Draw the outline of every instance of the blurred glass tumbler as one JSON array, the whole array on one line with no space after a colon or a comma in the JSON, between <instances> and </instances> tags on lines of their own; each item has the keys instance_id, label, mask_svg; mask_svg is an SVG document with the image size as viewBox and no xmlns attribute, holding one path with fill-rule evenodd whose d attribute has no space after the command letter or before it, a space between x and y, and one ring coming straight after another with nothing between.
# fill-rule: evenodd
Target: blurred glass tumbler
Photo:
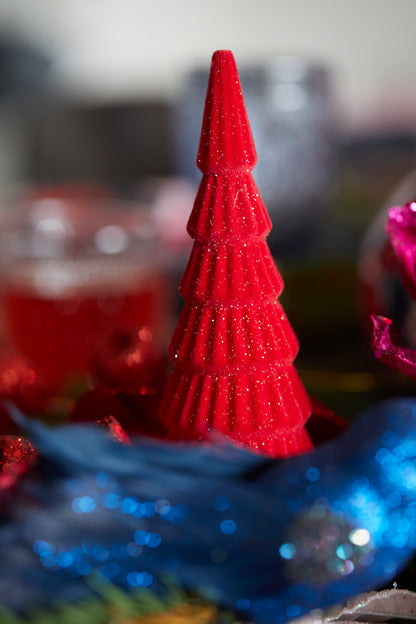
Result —
<instances>
[{"instance_id":1,"label":"blurred glass tumbler","mask_svg":"<svg viewBox=\"0 0 416 624\"><path fill-rule=\"evenodd\" d=\"M259 66L239 67L240 77L258 156L258 164L252 172L272 220L275 225L268 241L273 251L284 253L298 247L302 242L312 244L314 233L311 229L320 218L319 211L334 187L335 159L334 114L329 72L326 67L310 63L303 58L293 55L280 55ZM201 114L208 78L207 71L196 70L189 75L184 88L173 109L172 130L173 135L174 159L179 173L198 182L201 175L196 166L197 143L194 138L199 136L202 118Z\"/></svg>"},{"instance_id":2,"label":"blurred glass tumbler","mask_svg":"<svg viewBox=\"0 0 416 624\"><path fill-rule=\"evenodd\" d=\"M7 220L0 232L0 255L3 335L6 346L24 355L46 383L57 386L73 375L90 371L94 352L97 345L112 329L146 325L158 335L162 335L166 321L168 305L163 271L158 260L158 250L146 215L143 211L125 208L122 203L74 193L41 194L27 206L15 211L16 217Z\"/></svg>"}]
</instances>

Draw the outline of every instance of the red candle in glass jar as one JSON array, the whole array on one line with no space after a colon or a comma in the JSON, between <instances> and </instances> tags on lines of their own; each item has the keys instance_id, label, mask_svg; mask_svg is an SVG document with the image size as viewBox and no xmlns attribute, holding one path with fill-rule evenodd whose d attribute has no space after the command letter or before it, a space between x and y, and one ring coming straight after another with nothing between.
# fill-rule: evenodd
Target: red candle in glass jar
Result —
<instances>
[{"instance_id":1,"label":"red candle in glass jar","mask_svg":"<svg viewBox=\"0 0 416 624\"><path fill-rule=\"evenodd\" d=\"M125 208L102 198L78 197L66 196L39 197L15 221L4 228L2 237L3 269L1 295L5 344L24 355L48 385L57 386L72 376L90 372L95 348L100 341L115 328L147 326L157 334L163 334L167 314L166 285L163 270L158 259L158 250L146 215L143 211Z\"/></svg>"}]
</instances>

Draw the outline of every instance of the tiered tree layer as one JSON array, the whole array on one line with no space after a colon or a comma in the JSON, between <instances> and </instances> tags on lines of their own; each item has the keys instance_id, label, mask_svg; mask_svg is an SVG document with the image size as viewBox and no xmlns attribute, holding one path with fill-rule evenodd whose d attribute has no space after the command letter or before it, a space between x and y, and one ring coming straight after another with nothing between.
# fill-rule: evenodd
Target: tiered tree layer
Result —
<instances>
[{"instance_id":1,"label":"tiered tree layer","mask_svg":"<svg viewBox=\"0 0 416 624\"><path fill-rule=\"evenodd\" d=\"M293 364L298 351L298 342L278 300L284 285L266 242L271 222L250 172L257 159L234 58L230 51L218 51L213 55L197 162L203 176L188 224L188 231L195 242L180 285L180 291L185 303L170 345L169 354L174 366L161 406L161 416L170 437L176 439L209 440L216 431L231 441L274 457L284 457L310 450L312 446L304 425L311 412L311 403Z\"/></svg>"}]
</instances>

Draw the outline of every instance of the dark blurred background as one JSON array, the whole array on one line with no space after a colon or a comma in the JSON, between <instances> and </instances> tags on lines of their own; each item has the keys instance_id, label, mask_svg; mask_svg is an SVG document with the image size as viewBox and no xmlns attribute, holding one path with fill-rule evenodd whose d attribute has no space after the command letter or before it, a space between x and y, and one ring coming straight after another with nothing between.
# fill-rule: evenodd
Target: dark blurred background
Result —
<instances>
[{"instance_id":1,"label":"dark blurred background","mask_svg":"<svg viewBox=\"0 0 416 624\"><path fill-rule=\"evenodd\" d=\"M412 307L400 291L394 262L386 262L385 211L391 203L409 201L416 196L416 73L414 33L416 6L413 0L366 0L322 0L318 2L273 0L219 2L108 0L104 3L97 0L0 0L0 202L3 216L19 210L19 201L34 189L45 196L53 189L93 183L110 189L116 196L151 210L161 244L166 246L172 287L175 291L191 245L184 230L199 178L195 160L211 53L217 48L232 48L238 65L259 158L254 174L274 224L269 243L286 284L281 300L302 344L296 363L309 390L343 415L352 418L360 408L387 395L414 391L413 383L386 370L371 354L368 317L371 312L391 314L399 307L404 320ZM405 338L409 345L416 342L410 328Z\"/></svg>"}]
</instances>

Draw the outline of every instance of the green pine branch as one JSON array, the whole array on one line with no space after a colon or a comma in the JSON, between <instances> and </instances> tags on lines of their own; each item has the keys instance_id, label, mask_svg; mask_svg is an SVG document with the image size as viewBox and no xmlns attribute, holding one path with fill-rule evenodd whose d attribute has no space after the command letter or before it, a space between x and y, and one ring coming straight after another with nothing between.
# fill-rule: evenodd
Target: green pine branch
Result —
<instances>
[{"instance_id":1,"label":"green pine branch","mask_svg":"<svg viewBox=\"0 0 416 624\"><path fill-rule=\"evenodd\" d=\"M138 620L142 616L169 611L191 599L170 575L163 579L166 589L165 595L161 598L151 591L145 588L141 588L131 591L125 591L110 583L103 583L93 579L89 583L97 595L74 604L54 606L46 610L37 610L24 617L18 616L12 612L0 606L0 624L111 624L115 621L134 619ZM230 624L234 619L229 612L223 612L220 618L221 624Z\"/></svg>"}]
</instances>

